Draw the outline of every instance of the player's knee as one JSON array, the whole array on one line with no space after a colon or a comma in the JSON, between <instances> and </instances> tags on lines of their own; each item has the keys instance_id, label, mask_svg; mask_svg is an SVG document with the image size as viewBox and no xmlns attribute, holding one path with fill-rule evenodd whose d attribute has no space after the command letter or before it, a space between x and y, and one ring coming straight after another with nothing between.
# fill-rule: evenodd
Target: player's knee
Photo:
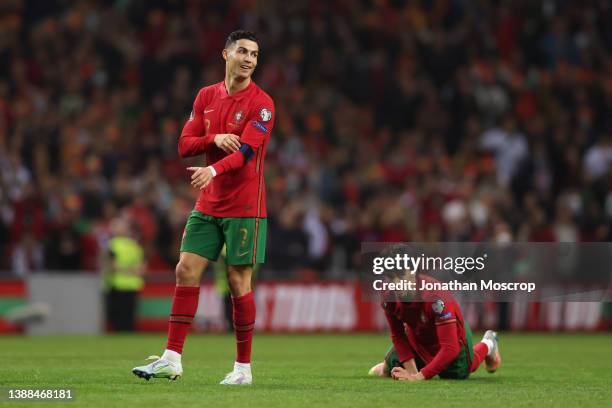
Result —
<instances>
[{"instance_id":1,"label":"player's knee","mask_svg":"<svg viewBox=\"0 0 612 408\"><path fill-rule=\"evenodd\" d=\"M241 270L234 270L237 268L233 267L228 274L228 283L230 290L231 294L236 297L244 295L248 293L251 289L250 274L245 273Z\"/></svg>"},{"instance_id":2,"label":"player's knee","mask_svg":"<svg viewBox=\"0 0 612 408\"><path fill-rule=\"evenodd\" d=\"M228 277L228 283L231 291L234 295L237 293L242 292L242 290L244 286L244 280L242 276L238 274L234 274L230 273Z\"/></svg>"},{"instance_id":3,"label":"player's knee","mask_svg":"<svg viewBox=\"0 0 612 408\"><path fill-rule=\"evenodd\" d=\"M193 285L198 284L198 272L196 268L180 260L176 267L175 271L176 279L176 283L180 285Z\"/></svg>"}]
</instances>

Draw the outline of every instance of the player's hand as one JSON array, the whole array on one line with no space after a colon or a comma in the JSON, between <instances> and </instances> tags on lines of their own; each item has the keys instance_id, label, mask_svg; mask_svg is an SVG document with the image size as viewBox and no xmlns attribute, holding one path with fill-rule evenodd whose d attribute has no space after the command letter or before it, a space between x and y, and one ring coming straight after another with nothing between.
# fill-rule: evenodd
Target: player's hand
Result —
<instances>
[{"instance_id":1,"label":"player's hand","mask_svg":"<svg viewBox=\"0 0 612 408\"><path fill-rule=\"evenodd\" d=\"M419 381L425 379L421 372L414 374L410 374L406 369L399 367L394 367L391 372L391 375L394 380L405 381Z\"/></svg>"},{"instance_id":2,"label":"player's hand","mask_svg":"<svg viewBox=\"0 0 612 408\"><path fill-rule=\"evenodd\" d=\"M240 148L239 136L232 134L217 134L214 139L214 143L221 149L227 153L230 154L236 151Z\"/></svg>"},{"instance_id":3,"label":"player's hand","mask_svg":"<svg viewBox=\"0 0 612 408\"><path fill-rule=\"evenodd\" d=\"M188 167L187 170L194 172L191 176L191 185L201 190L205 188L210 182L213 178L213 175L211 171L208 167Z\"/></svg>"}]
</instances>

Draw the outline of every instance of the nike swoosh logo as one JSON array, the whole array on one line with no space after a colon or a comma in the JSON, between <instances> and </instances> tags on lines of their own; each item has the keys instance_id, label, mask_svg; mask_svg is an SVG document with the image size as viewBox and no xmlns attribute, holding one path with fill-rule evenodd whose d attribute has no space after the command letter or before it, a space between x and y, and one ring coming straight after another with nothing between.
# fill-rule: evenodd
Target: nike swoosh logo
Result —
<instances>
[{"instance_id":1,"label":"nike swoosh logo","mask_svg":"<svg viewBox=\"0 0 612 408\"><path fill-rule=\"evenodd\" d=\"M248 251L243 253L242 254L238 253L237 256L240 257L247 255L249 253Z\"/></svg>"},{"instance_id":2,"label":"nike swoosh logo","mask_svg":"<svg viewBox=\"0 0 612 408\"><path fill-rule=\"evenodd\" d=\"M214 111L214 109L210 109L212 110L204 110L204 113L208 113Z\"/></svg>"}]
</instances>

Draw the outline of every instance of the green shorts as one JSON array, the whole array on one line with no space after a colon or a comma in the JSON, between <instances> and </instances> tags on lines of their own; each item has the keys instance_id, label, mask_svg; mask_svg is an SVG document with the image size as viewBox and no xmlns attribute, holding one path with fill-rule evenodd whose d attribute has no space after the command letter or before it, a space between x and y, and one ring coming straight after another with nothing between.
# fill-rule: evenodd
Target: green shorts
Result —
<instances>
[{"instance_id":1,"label":"green shorts","mask_svg":"<svg viewBox=\"0 0 612 408\"><path fill-rule=\"evenodd\" d=\"M439 373L439 377L443 379L467 379L471 371L471 365L473 360L472 337L471 331L466 322L464 324L466 335L467 344L462 344L461 351L457 358L450 363L443 371ZM391 346L385 357L386 370L390 371L395 367L400 367L401 365L399 358L393 346ZM418 370L420 370L426 365L422 359L415 355L415 363Z\"/></svg>"},{"instance_id":2,"label":"green shorts","mask_svg":"<svg viewBox=\"0 0 612 408\"><path fill-rule=\"evenodd\" d=\"M194 253L216 262L225 243L226 247L228 265L250 265L265 262L267 222L266 218L244 218L216 217L204 214L194 209L188 219L184 232L181 244L180 251Z\"/></svg>"}]
</instances>

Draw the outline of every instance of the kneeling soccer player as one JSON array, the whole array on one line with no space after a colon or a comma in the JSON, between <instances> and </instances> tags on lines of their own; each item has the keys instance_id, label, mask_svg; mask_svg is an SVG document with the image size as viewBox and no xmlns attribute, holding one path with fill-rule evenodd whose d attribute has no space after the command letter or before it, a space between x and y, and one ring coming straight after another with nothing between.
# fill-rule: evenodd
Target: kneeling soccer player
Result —
<instances>
[{"instance_id":1,"label":"kneeling soccer player","mask_svg":"<svg viewBox=\"0 0 612 408\"><path fill-rule=\"evenodd\" d=\"M472 347L472 336L469 326L465 323L459 306L450 293L443 291L430 291L413 294L393 292L393 299L387 299L383 306L390 330L393 345L387 353L385 360L370 369L369 375L386 376L397 380L416 381L429 379L437 375L445 379L465 379L480 366L484 359L486 370L491 373L495 372L501 363L501 358L498 348L497 334L491 330L486 331L481 342ZM421 287L421 280L433 280L427 276L411 274L408 270L402 274L387 277L390 281L411 280L416 282L417 287Z\"/></svg>"}]
</instances>

